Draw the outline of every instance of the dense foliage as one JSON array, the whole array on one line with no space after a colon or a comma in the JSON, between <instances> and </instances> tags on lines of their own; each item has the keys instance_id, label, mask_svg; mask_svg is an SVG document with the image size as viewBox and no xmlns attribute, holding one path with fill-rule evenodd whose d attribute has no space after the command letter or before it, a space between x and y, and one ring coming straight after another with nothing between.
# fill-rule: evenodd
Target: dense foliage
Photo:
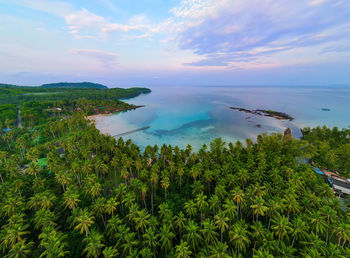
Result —
<instances>
[{"instance_id":1,"label":"dense foliage","mask_svg":"<svg viewBox=\"0 0 350 258\"><path fill-rule=\"evenodd\" d=\"M55 83L45 84L41 85L41 87L46 88L88 88L103 89L107 89L108 87L104 85L96 83L87 82L73 83L66 82L62 82L60 83Z\"/></svg>"},{"instance_id":2,"label":"dense foliage","mask_svg":"<svg viewBox=\"0 0 350 258\"><path fill-rule=\"evenodd\" d=\"M82 88L67 88L63 82L56 84L51 84L62 88L28 87L0 84L0 129L11 128L17 124L17 114L20 109L23 117L23 126L32 126L45 123L50 118L55 119L62 114L70 114L77 109L86 111L87 114L102 113L98 111L95 112L96 108L103 108L106 112L110 112L118 110L126 110L134 107L119 100L137 96L143 93L149 93L151 90L144 88L128 88L130 89L114 88L110 89L84 88L90 86L92 87L96 84L88 83L76 83L73 87L84 87ZM63 110L54 110L57 108Z\"/></svg>"},{"instance_id":3,"label":"dense foliage","mask_svg":"<svg viewBox=\"0 0 350 258\"><path fill-rule=\"evenodd\" d=\"M338 172L350 179L350 129L345 129L339 130L336 126L332 129L325 127L317 127L312 129L308 128L303 128L304 139L311 143L315 146L316 154L313 160L317 165L330 170Z\"/></svg>"},{"instance_id":4,"label":"dense foliage","mask_svg":"<svg viewBox=\"0 0 350 258\"><path fill-rule=\"evenodd\" d=\"M41 127L17 129L2 134L0 138L0 212L0 244L2 255L9 257L77 257L81 256L96 257L289 257L297 256L312 257L349 257L350 222L344 207L334 195L324 180L313 172L310 166L299 161L304 158L313 158L315 148L307 141L296 140L287 135L259 136L256 143L247 140L245 147L239 142L226 144L218 139L194 153L190 145L185 149L165 145L149 147L142 151L130 141L116 140L112 137L103 135L77 111L65 118L50 121ZM46 158L47 166L41 161Z\"/></svg>"}]
</instances>

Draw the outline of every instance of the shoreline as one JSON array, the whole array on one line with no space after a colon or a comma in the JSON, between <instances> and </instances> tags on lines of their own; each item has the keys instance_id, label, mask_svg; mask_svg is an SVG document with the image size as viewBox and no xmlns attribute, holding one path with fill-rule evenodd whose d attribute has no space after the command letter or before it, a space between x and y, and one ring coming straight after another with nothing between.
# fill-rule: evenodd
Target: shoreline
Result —
<instances>
[{"instance_id":1,"label":"shoreline","mask_svg":"<svg viewBox=\"0 0 350 258\"><path fill-rule=\"evenodd\" d=\"M111 112L95 114L87 116L85 118L95 123L97 118L101 117L106 116L117 113L122 112L133 110L140 108L145 107L145 105L138 105L136 106L132 106L128 108L124 109L118 109Z\"/></svg>"}]
</instances>

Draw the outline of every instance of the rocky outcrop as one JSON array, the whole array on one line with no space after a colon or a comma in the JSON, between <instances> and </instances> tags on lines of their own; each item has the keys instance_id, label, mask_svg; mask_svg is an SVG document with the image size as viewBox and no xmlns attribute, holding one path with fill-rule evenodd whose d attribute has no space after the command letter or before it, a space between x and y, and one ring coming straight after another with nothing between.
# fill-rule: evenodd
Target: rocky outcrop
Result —
<instances>
[{"instance_id":1,"label":"rocky outcrop","mask_svg":"<svg viewBox=\"0 0 350 258\"><path fill-rule=\"evenodd\" d=\"M230 107L230 109L255 115L263 116L272 117L279 120L287 120L292 121L294 118L289 115L285 113L271 110L265 110L259 109L255 110L251 110L243 108L234 107Z\"/></svg>"}]
</instances>

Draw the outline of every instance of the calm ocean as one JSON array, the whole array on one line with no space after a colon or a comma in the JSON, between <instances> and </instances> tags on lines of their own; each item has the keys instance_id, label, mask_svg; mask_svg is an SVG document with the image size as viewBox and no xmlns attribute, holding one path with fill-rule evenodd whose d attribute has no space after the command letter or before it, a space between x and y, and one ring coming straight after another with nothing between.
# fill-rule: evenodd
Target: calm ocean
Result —
<instances>
[{"instance_id":1,"label":"calm ocean","mask_svg":"<svg viewBox=\"0 0 350 258\"><path fill-rule=\"evenodd\" d=\"M138 105L145 105L145 107L132 111L100 117L96 120L96 126L104 133L116 135L144 127L149 126L148 129L124 135L123 139L130 139L142 148L148 145L158 144L160 147L163 143L185 147L188 143L198 150L203 143L207 144L216 137L220 137L227 142L243 141L247 138L255 139L261 133L283 132L288 127L292 129L294 137L300 136L299 128L307 126L313 127L319 125L336 126L343 128L350 126L350 87L312 87L307 88L295 87L206 87L151 87L152 93L134 98L125 101ZM241 107L251 109L264 109L284 112L296 118L292 121L280 121L273 118L257 116L228 109L230 106ZM323 112L323 108L331 110Z\"/></svg>"}]
</instances>

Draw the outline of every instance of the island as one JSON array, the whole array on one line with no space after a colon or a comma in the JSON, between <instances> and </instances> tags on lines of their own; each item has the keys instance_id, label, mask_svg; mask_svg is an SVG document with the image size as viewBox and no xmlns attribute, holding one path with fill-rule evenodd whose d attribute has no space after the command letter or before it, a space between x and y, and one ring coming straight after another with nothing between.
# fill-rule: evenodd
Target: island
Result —
<instances>
[{"instance_id":1,"label":"island","mask_svg":"<svg viewBox=\"0 0 350 258\"><path fill-rule=\"evenodd\" d=\"M102 134L86 117L89 112L100 113L131 107L122 96L132 94L136 96L146 89L50 89L0 86L0 123L0 154L0 257L243 257L349 257L350 230L348 194L350 187L346 179L350 177L350 129L320 127L303 129L303 140L295 139L290 136L291 130L287 130L282 134L261 134L256 140L248 139L244 142L225 143L221 138L214 139L207 148L204 144L197 153L189 143L184 149L168 144L147 146L143 149L131 140L120 137L141 130L148 130L148 126L115 135Z\"/></svg>"},{"instance_id":2,"label":"island","mask_svg":"<svg viewBox=\"0 0 350 258\"><path fill-rule=\"evenodd\" d=\"M252 110L244 108L236 107L230 107L230 109L255 115L261 116L265 116L274 118L280 120L287 120L292 121L294 118L289 115L285 113L271 110L266 110L260 109Z\"/></svg>"}]
</instances>

